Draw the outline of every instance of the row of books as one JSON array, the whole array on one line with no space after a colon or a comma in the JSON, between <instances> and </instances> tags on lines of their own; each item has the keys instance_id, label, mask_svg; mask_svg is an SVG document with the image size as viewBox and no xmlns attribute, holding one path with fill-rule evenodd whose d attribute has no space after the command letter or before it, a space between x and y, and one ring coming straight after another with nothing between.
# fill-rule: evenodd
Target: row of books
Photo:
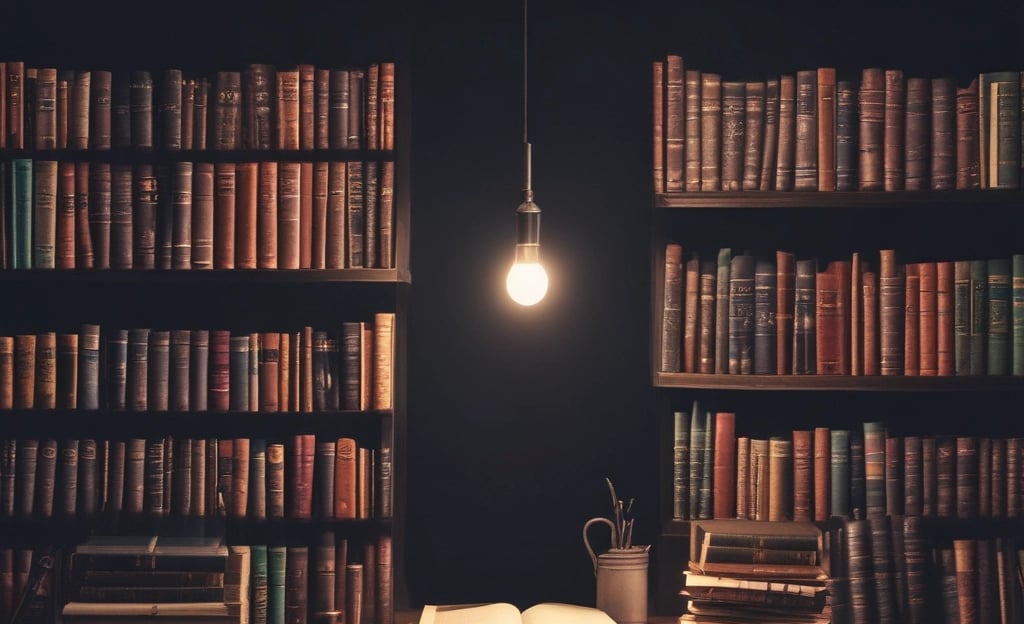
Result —
<instances>
[{"instance_id":1,"label":"row of books","mask_svg":"<svg viewBox=\"0 0 1024 624\"><path fill-rule=\"evenodd\" d=\"M661 343L661 371L690 373L949 376L954 375L1024 375L1024 254L987 259L898 262L895 250L879 250L878 271L856 251L850 260L832 260L820 268L816 259L796 259L792 252L777 251L773 259L746 253L734 255L729 247L720 249L716 260L702 259L695 253L684 262L681 244L666 245Z\"/></svg>"},{"instance_id":2,"label":"row of books","mask_svg":"<svg viewBox=\"0 0 1024 624\"><path fill-rule=\"evenodd\" d=\"M226 330L123 328L102 328L95 324L83 324L78 333L45 332L37 334L0 335L0 410L23 409L106 409L140 412L187 411L316 412L346 410L391 410L393 405L394 312L378 312L372 321L344 321L336 331L314 330L310 325L293 332L233 332Z\"/></svg>"},{"instance_id":3,"label":"row of books","mask_svg":"<svg viewBox=\"0 0 1024 624\"><path fill-rule=\"evenodd\" d=\"M393 621L392 588L392 539L386 534L356 540L341 532L321 531L308 538L308 543L207 545L218 540L205 538L173 538L175 545L164 549L165 536L149 538L154 546L148 550L117 543L135 544L136 538L97 536L77 547L33 547L20 544L0 546L0 616L9 621L16 611L25 624L45 624L56 620L83 624L100 621L136 624L145 619L181 623L283 624L287 622L362 622L366 624L386 624Z\"/></svg>"},{"instance_id":4,"label":"row of books","mask_svg":"<svg viewBox=\"0 0 1024 624\"><path fill-rule=\"evenodd\" d=\"M908 191L989 188L1020 188L1022 164L1021 93L1024 71L984 71L963 88L948 76L933 78L905 76L901 69L864 68L858 80L838 78L835 67L801 70L757 81L730 80L720 74L686 67L681 56L673 55L653 63L653 180L655 193L690 191Z\"/></svg>"},{"instance_id":5,"label":"row of books","mask_svg":"<svg viewBox=\"0 0 1024 624\"><path fill-rule=\"evenodd\" d=\"M232 518L261 521L271 519L355 519L386 518L391 516L391 447L371 448L351 437L329 438L306 434L292 434L282 439L248 437L220 438L194 438L162 436L121 440L12 438L2 440L0 474L0 518L15 520L40 519L74 520L161 518Z\"/></svg>"},{"instance_id":6,"label":"row of books","mask_svg":"<svg viewBox=\"0 0 1024 624\"><path fill-rule=\"evenodd\" d=\"M1024 596L1020 579L1024 569L1024 552L1018 538L1012 535L984 537L970 536L954 539L934 539L929 536L919 516L877 516L871 518L844 522L836 542L840 555L836 557L835 581L830 584L834 621L922 624L928 622L947 624L970 622L1013 623L1024 619Z\"/></svg>"},{"instance_id":7,"label":"row of books","mask_svg":"<svg viewBox=\"0 0 1024 624\"><path fill-rule=\"evenodd\" d=\"M0 61L0 148L50 150L101 150L129 148L183 150L279 149L284 150L341 149L394 150L395 125L395 65L390 61L356 67L330 68L304 64L291 66L251 63L240 69L216 71L213 75L200 75L178 69L117 71L26 66L23 61Z\"/></svg>"},{"instance_id":8,"label":"row of books","mask_svg":"<svg viewBox=\"0 0 1024 624\"><path fill-rule=\"evenodd\" d=\"M293 269L394 268L394 161L244 162L175 162L170 164L81 162L17 158L0 164L5 189L0 191L0 268L24 269L75 268L120 269Z\"/></svg>"},{"instance_id":9,"label":"row of books","mask_svg":"<svg viewBox=\"0 0 1024 624\"><path fill-rule=\"evenodd\" d=\"M890 435L882 422L870 421L855 429L819 427L794 430L765 439L736 434L736 413L703 411L695 401L692 410L673 413L673 519L680 520L723 518L770 520L825 521L833 517L862 518L888 514L949 518L1015 518L1024 516L1024 438L959 435Z\"/></svg>"}]
</instances>

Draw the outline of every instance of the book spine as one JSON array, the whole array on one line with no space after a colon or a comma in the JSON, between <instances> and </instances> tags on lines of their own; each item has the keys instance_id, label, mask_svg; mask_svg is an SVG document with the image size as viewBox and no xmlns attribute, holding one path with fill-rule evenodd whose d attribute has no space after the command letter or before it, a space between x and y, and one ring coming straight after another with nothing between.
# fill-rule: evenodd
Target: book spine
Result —
<instances>
[{"instance_id":1,"label":"book spine","mask_svg":"<svg viewBox=\"0 0 1024 624\"><path fill-rule=\"evenodd\" d=\"M142 70L135 70L131 72L129 86L129 116L131 128L131 146L138 148L150 148L154 147L153 136L153 85L151 72Z\"/></svg>"},{"instance_id":2,"label":"book spine","mask_svg":"<svg viewBox=\"0 0 1024 624\"><path fill-rule=\"evenodd\" d=\"M219 269L230 269L235 267L236 212L236 165L232 163L214 163L213 227L213 267Z\"/></svg>"},{"instance_id":3,"label":"book spine","mask_svg":"<svg viewBox=\"0 0 1024 624\"><path fill-rule=\"evenodd\" d=\"M665 122L666 115L665 78L666 61L654 61L652 65L652 144L653 148L652 157L653 189L655 193L662 193L666 191L665 180L665 154L666 150L665 136L668 131Z\"/></svg>"},{"instance_id":4,"label":"book spine","mask_svg":"<svg viewBox=\"0 0 1024 624\"><path fill-rule=\"evenodd\" d=\"M765 82L747 82L745 86L745 115L744 134L742 190L758 190L761 184L762 156L765 138L765 130L766 86Z\"/></svg>"},{"instance_id":5,"label":"book spine","mask_svg":"<svg viewBox=\"0 0 1024 624\"><path fill-rule=\"evenodd\" d=\"M793 439L772 436L769 440L768 461L769 466L768 521L781 521L792 520L793 500Z\"/></svg>"},{"instance_id":6,"label":"book spine","mask_svg":"<svg viewBox=\"0 0 1024 624\"><path fill-rule=\"evenodd\" d=\"M858 189L858 122L857 93L853 81L839 80L837 84L836 95L836 191L853 191Z\"/></svg>"},{"instance_id":7,"label":"book spine","mask_svg":"<svg viewBox=\"0 0 1024 624\"><path fill-rule=\"evenodd\" d=\"M267 488L266 469L267 443L265 439L259 438L252 438L250 443L248 479L249 479L248 490L249 499L248 504L247 517L258 520L264 520L268 517L267 512Z\"/></svg>"},{"instance_id":8,"label":"book spine","mask_svg":"<svg viewBox=\"0 0 1024 624\"><path fill-rule=\"evenodd\" d=\"M1011 357L1012 361L1011 374L1019 376L1024 374L1024 254L1013 254L1011 258Z\"/></svg>"},{"instance_id":9,"label":"book spine","mask_svg":"<svg viewBox=\"0 0 1024 624\"><path fill-rule=\"evenodd\" d=\"M988 292L988 266L985 260L976 259L969 261L970 289L970 314L968 328L969 367L971 375L986 375L987 353L988 313L989 309Z\"/></svg>"},{"instance_id":10,"label":"book spine","mask_svg":"<svg viewBox=\"0 0 1024 624\"><path fill-rule=\"evenodd\" d=\"M763 127L764 134L760 176L758 190L766 191L775 189L776 184L775 179L779 147L779 78L769 78L765 84L765 97Z\"/></svg>"},{"instance_id":11,"label":"book spine","mask_svg":"<svg viewBox=\"0 0 1024 624\"><path fill-rule=\"evenodd\" d=\"M813 482L814 470L813 431L804 429L795 429L792 433L792 456L793 484L792 489L793 503L791 516L794 521L808 522L813 518L814 500Z\"/></svg>"},{"instance_id":12,"label":"book spine","mask_svg":"<svg viewBox=\"0 0 1024 624\"><path fill-rule=\"evenodd\" d=\"M796 261L794 297L794 339L792 367L792 374L814 374L817 366L816 290L817 262L812 259Z\"/></svg>"},{"instance_id":13,"label":"book spine","mask_svg":"<svg viewBox=\"0 0 1024 624\"><path fill-rule=\"evenodd\" d=\"M904 354L905 298L905 276L896 262L894 250L880 250L879 296L880 374L885 375L903 375Z\"/></svg>"},{"instance_id":14,"label":"book spine","mask_svg":"<svg viewBox=\"0 0 1024 624\"><path fill-rule=\"evenodd\" d=\"M55 269L57 211L58 165L57 161L39 160L34 162L33 186L32 195L34 204L32 222L32 268L45 269Z\"/></svg>"},{"instance_id":15,"label":"book spine","mask_svg":"<svg viewBox=\"0 0 1024 624\"><path fill-rule=\"evenodd\" d=\"M886 94L885 72L878 68L864 68L862 74L858 93L859 111L859 184L858 189L862 191L880 191L884 189L883 169L884 169L883 149L885 136Z\"/></svg>"},{"instance_id":16,"label":"book spine","mask_svg":"<svg viewBox=\"0 0 1024 624\"><path fill-rule=\"evenodd\" d=\"M905 135L906 113L906 84L902 70L890 69L884 72L885 80L883 147L883 185L885 191L895 191L904 190L905 180Z\"/></svg>"},{"instance_id":17,"label":"book spine","mask_svg":"<svg viewBox=\"0 0 1024 624\"><path fill-rule=\"evenodd\" d=\"M56 356L56 406L65 409L76 409L78 405L78 380L79 372L78 367L79 337L77 333L61 333L57 335Z\"/></svg>"},{"instance_id":18,"label":"book spine","mask_svg":"<svg viewBox=\"0 0 1024 624\"><path fill-rule=\"evenodd\" d=\"M57 353L56 332L44 332L36 335L35 372L35 382L33 406L38 409L54 409L57 404Z\"/></svg>"},{"instance_id":19,"label":"book spine","mask_svg":"<svg viewBox=\"0 0 1024 624\"><path fill-rule=\"evenodd\" d=\"M817 189L821 191L829 191L836 190L837 106L837 92L836 69L832 67L817 68L816 85L817 111L817 153L818 161L817 172L818 176Z\"/></svg>"},{"instance_id":20,"label":"book spine","mask_svg":"<svg viewBox=\"0 0 1024 624\"><path fill-rule=\"evenodd\" d=\"M702 86L703 82L700 70L684 70L684 167L684 191L701 191L702 147Z\"/></svg>"},{"instance_id":21,"label":"book spine","mask_svg":"<svg viewBox=\"0 0 1024 624\"><path fill-rule=\"evenodd\" d=\"M701 186L700 191L716 191L721 190L721 170L723 109L722 104L722 75L706 72L701 74Z\"/></svg>"},{"instance_id":22,"label":"book spine","mask_svg":"<svg viewBox=\"0 0 1024 624\"><path fill-rule=\"evenodd\" d=\"M931 186L930 177L931 164L929 147L931 135L929 121L932 103L931 80L926 78L911 77L906 80L906 98L904 147L905 157L905 168L904 189L910 191L928 190Z\"/></svg>"},{"instance_id":23,"label":"book spine","mask_svg":"<svg viewBox=\"0 0 1024 624\"><path fill-rule=\"evenodd\" d=\"M276 74L276 135L275 145L278 149L293 150L299 148L300 138L300 122L299 71L296 67L288 69L277 69Z\"/></svg>"},{"instance_id":24,"label":"book spine","mask_svg":"<svg viewBox=\"0 0 1024 624\"><path fill-rule=\"evenodd\" d=\"M685 71L683 59L679 56L668 55L664 64L658 64L663 67L664 79L663 91L664 105L663 120L664 158L662 176L663 191L678 192L685 190L684 178L685 142L685 120L686 103L684 92L684 81ZM659 79L659 87L663 86ZM659 140L659 147L663 146Z\"/></svg>"},{"instance_id":25,"label":"book spine","mask_svg":"<svg viewBox=\"0 0 1024 624\"><path fill-rule=\"evenodd\" d=\"M722 80L721 85L721 117L720 172L720 191L736 191L741 190L744 160L745 120L745 82Z\"/></svg>"},{"instance_id":26,"label":"book spine","mask_svg":"<svg viewBox=\"0 0 1024 624\"><path fill-rule=\"evenodd\" d=\"M308 269L312 268L313 222L313 162L302 162L299 166L298 194L299 198L298 225L299 232L298 239L298 268ZM380 264L383 269L388 264Z\"/></svg>"},{"instance_id":27,"label":"book spine","mask_svg":"<svg viewBox=\"0 0 1024 624\"><path fill-rule=\"evenodd\" d=\"M965 88L956 87L956 189L972 189L981 188L981 174L980 155L981 149L979 133L979 87L977 77Z\"/></svg>"},{"instance_id":28,"label":"book spine","mask_svg":"<svg viewBox=\"0 0 1024 624\"><path fill-rule=\"evenodd\" d=\"M728 348L729 374L751 374L753 370L754 308L754 291L755 257L748 255L740 255L732 258L730 267L729 290Z\"/></svg>"},{"instance_id":29,"label":"book spine","mask_svg":"<svg viewBox=\"0 0 1024 624\"><path fill-rule=\"evenodd\" d=\"M818 178L818 111L817 72L813 70L799 70L796 74L795 156L795 174L793 191L810 191L817 190Z\"/></svg>"},{"instance_id":30,"label":"book spine","mask_svg":"<svg viewBox=\"0 0 1024 624\"><path fill-rule=\"evenodd\" d=\"M700 279L700 261L695 255L685 262L682 310L683 323L682 332L682 363L681 370L690 373L697 372L697 362L699 335L698 330L699 323Z\"/></svg>"},{"instance_id":31,"label":"book spine","mask_svg":"<svg viewBox=\"0 0 1024 624\"><path fill-rule=\"evenodd\" d=\"M265 269L278 269L278 168L278 162L264 161L259 163L258 188L256 218L257 263L256 268Z\"/></svg>"},{"instance_id":32,"label":"book spine","mask_svg":"<svg viewBox=\"0 0 1024 624\"><path fill-rule=\"evenodd\" d=\"M903 367L904 375L911 376L920 376L920 349L921 345L920 332L920 276L917 272L919 267L915 264L906 266L907 272L905 280L904 302L905 300L903 337L904 341L904 360Z\"/></svg>"},{"instance_id":33,"label":"book spine","mask_svg":"<svg viewBox=\"0 0 1024 624\"><path fill-rule=\"evenodd\" d=\"M905 514L905 477L904 438L892 436L887 434L884 440L885 484L885 514L892 516L899 516Z\"/></svg>"},{"instance_id":34,"label":"book spine","mask_svg":"<svg viewBox=\"0 0 1024 624\"><path fill-rule=\"evenodd\" d=\"M15 377L14 360L14 336L0 336L0 410L11 410L14 406L14 381ZM0 475L5 474L0 468Z\"/></svg>"},{"instance_id":35,"label":"book spine","mask_svg":"<svg viewBox=\"0 0 1024 624\"><path fill-rule=\"evenodd\" d=\"M736 452L735 413L729 412L716 412L712 431L714 436L713 449L713 481L715 485L715 492L713 498L713 518L736 518Z\"/></svg>"},{"instance_id":36,"label":"book spine","mask_svg":"<svg viewBox=\"0 0 1024 624\"><path fill-rule=\"evenodd\" d=\"M349 82L348 132L346 144L347 149L359 149L365 147L365 122L364 113L366 85L366 70L361 68L352 68L348 72Z\"/></svg>"},{"instance_id":37,"label":"book spine","mask_svg":"<svg viewBox=\"0 0 1024 624\"><path fill-rule=\"evenodd\" d=\"M717 263L712 260L701 261L700 269L698 336L698 364L697 371L701 373L710 374L714 372L715 356L714 350L715 340L715 308Z\"/></svg>"},{"instance_id":38,"label":"book spine","mask_svg":"<svg viewBox=\"0 0 1024 624\"><path fill-rule=\"evenodd\" d=\"M818 522L827 520L830 516L829 505L831 498L831 430L826 427L816 427L813 432L812 480L813 484L813 520ZM794 455L796 450L794 445Z\"/></svg>"},{"instance_id":39,"label":"book spine","mask_svg":"<svg viewBox=\"0 0 1024 624\"><path fill-rule=\"evenodd\" d=\"M775 374L777 361L777 323L776 319L777 301L777 269L774 261L758 258L755 264L754 287L754 334L753 355L754 361L753 374Z\"/></svg>"},{"instance_id":40,"label":"book spine","mask_svg":"<svg viewBox=\"0 0 1024 624\"><path fill-rule=\"evenodd\" d=\"M829 446L830 452L830 488L831 494L829 504L830 516L838 516L844 518L850 517L850 464L849 431L844 429L831 429Z\"/></svg>"},{"instance_id":41,"label":"book spine","mask_svg":"<svg viewBox=\"0 0 1024 624\"><path fill-rule=\"evenodd\" d=\"M76 223L75 182L75 163L69 162L60 162L58 166L55 208L55 248L54 267L61 269L74 269L76 264Z\"/></svg>"},{"instance_id":42,"label":"book spine","mask_svg":"<svg viewBox=\"0 0 1024 624\"><path fill-rule=\"evenodd\" d=\"M306 624L308 619L309 581L308 573L309 553L308 546L288 546L285 565L285 597L284 612L285 622L292 624Z\"/></svg>"},{"instance_id":43,"label":"book spine","mask_svg":"<svg viewBox=\"0 0 1024 624\"><path fill-rule=\"evenodd\" d=\"M295 269L300 268L300 236L300 180L301 164L296 162L283 162L278 167L279 177L277 187L278 192L277 201L277 239L278 249L276 253L278 262L278 268L287 269Z\"/></svg>"},{"instance_id":44,"label":"book spine","mask_svg":"<svg viewBox=\"0 0 1024 624\"><path fill-rule=\"evenodd\" d=\"M189 268L201 270L214 268L214 235L215 219L214 215L215 175L215 165L211 163L195 163L193 174L192 216L191 229L191 263Z\"/></svg>"},{"instance_id":45,"label":"book spine","mask_svg":"<svg viewBox=\"0 0 1024 624\"><path fill-rule=\"evenodd\" d=\"M330 117L330 70L326 68L314 68L314 149L323 150L330 148L330 135L329 131Z\"/></svg>"},{"instance_id":46,"label":"book spine","mask_svg":"<svg viewBox=\"0 0 1024 624\"><path fill-rule=\"evenodd\" d=\"M987 320L987 343L986 347L987 357L986 373L990 375L1008 375L1011 371L1010 327L1011 323L1011 279L1012 271L1010 258L992 258L987 261L987 297L988 301Z\"/></svg>"},{"instance_id":47,"label":"book spine","mask_svg":"<svg viewBox=\"0 0 1024 624\"><path fill-rule=\"evenodd\" d=\"M797 99L796 90L796 78L793 74L785 75L779 77L779 126L778 153L776 171L775 190L784 191L794 191L795 170L796 128Z\"/></svg>"},{"instance_id":48,"label":"book spine","mask_svg":"<svg viewBox=\"0 0 1024 624\"><path fill-rule=\"evenodd\" d=\"M865 502L866 517L883 516L886 512L886 433L881 422L865 422L863 426Z\"/></svg>"}]
</instances>

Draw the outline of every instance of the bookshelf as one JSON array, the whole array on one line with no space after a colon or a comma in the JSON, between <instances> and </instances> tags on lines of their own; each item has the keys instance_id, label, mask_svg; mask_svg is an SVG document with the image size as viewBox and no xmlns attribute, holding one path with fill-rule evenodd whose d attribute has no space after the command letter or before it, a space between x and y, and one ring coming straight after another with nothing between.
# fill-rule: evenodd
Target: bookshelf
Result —
<instances>
[{"instance_id":1,"label":"bookshelf","mask_svg":"<svg viewBox=\"0 0 1024 624\"><path fill-rule=\"evenodd\" d=\"M856 250L877 269L879 248L893 248L908 261L996 257L1019 252L1019 237L1001 230L1019 230L1024 220L1018 208L1024 204L1024 191L1013 189L976 189L972 190L869 192L655 192L652 199L650 366L654 408L660 432L661 531L654 548L653 585L656 612L664 617L686 612L678 594L688 556L691 520L673 519L673 411L689 411L691 402L698 399L703 410L736 412L737 430L750 437L787 436L792 430L819 427L855 429L868 421L883 421L892 436L963 436L1019 438L1024 430L1002 415L1024 395L1024 377L1013 375L955 375L951 376L780 374L724 374L662 371L666 245L681 243L684 287L681 319L685 319L685 265L691 254L713 262L720 247L730 247L767 257L779 249L796 252L797 258L817 258L819 272L832 259L847 259ZM1020 534L1021 517L998 517L922 517L923 530L934 545ZM938 592L926 598L941 605Z\"/></svg>"},{"instance_id":2,"label":"bookshelf","mask_svg":"<svg viewBox=\"0 0 1024 624\"><path fill-rule=\"evenodd\" d=\"M2 408L4 451L0 522L6 536L0 548L20 551L50 543L58 547L58 564L89 536L107 534L220 535L231 545L259 544L308 550L308 569L297 577L306 603L287 606L304 611L302 621L317 621L327 592L315 568L320 535L331 532L339 557L330 564L338 588L345 585L346 564L363 566L362 611L365 621L389 624L406 600L403 548L405 535L407 326L412 275L410 263L411 187L411 73L406 55L381 43L384 52L323 61L322 69L394 65L393 147L366 147L368 118L360 117L362 146L285 149L170 149L160 144L162 111L155 96L150 114L155 146L105 149L1 149L5 222L4 268L0 270L0 336L74 335L82 346L83 324L99 326L98 378L90 384L99 395L98 408L43 402ZM300 247L301 268L13 268L12 163L20 159L82 164L154 168L158 191L152 244L171 252L179 236L171 228L183 191L192 192L192 234L196 225L195 177L187 190L177 185L173 172L180 163L223 165L289 163L316 168L361 163L364 171L337 188L344 223L332 229L328 217L302 229L301 246L336 237L345 250L354 249L353 232L382 243L385 219L392 238L390 252L359 263L346 256L343 268L315 268L316 253ZM13 452L30 440L55 442L56 458L51 509L22 507L42 486L26 486ZM154 360L154 333L188 329L193 340L184 349L187 370L175 388L175 349ZM120 330L148 329L150 341L133 353L146 358L146 367L129 355L118 374L112 339ZM146 463L142 473L115 478L118 450L143 439ZM0 353L0 393L11 392L28 368L16 353ZM264 241L266 223L277 222L284 208L282 178L275 178L277 202L262 199L257 236ZM355 478L354 499L330 486L343 475L334 453L341 453L341 439L355 441L345 478ZM73 445L95 439L98 453L89 466L63 467ZM312 186L299 186L300 221L323 215ZM184 67L187 78L210 77L222 70L243 71L247 62L211 62L213 67ZM249 356L229 342L215 370L213 333L249 340ZM271 488L271 444L284 451L281 489ZM384 166L393 168L391 216L381 211ZM358 196L364 210L373 202L377 223L348 221ZM180 386L182 378L194 390L197 378L208 386L200 406L175 407L196 399ZM57 583L50 590L46 616L60 615L62 587ZM210 334L202 360L209 370L197 369L198 329ZM142 504L136 511L124 505L130 486L137 485ZM59 349L49 378L67 385ZM233 390L245 379L247 409L237 407ZM240 459L249 469L248 493L239 493ZM255 443L243 452L238 441L266 441L266 457L257 455ZM140 195L134 183L130 195L131 217L139 215ZM204 470L173 453L187 447L193 460L203 457ZM263 471L265 498L255 495L257 463ZM214 137L215 95L211 89L208 135ZM230 394L226 409L215 406L213 392ZM225 207L241 214L242 202L237 192ZM65 494L70 473L79 477L73 495ZM117 377L125 386L121 404L114 400ZM378 168L371 197L368 162ZM119 510L113 502L115 487L126 494ZM166 453L157 467L151 466L161 442ZM49 63L26 53L26 67ZM149 65L155 80L169 66ZM70 382L80 398L84 379ZM279 339L289 350L264 347ZM85 474L97 490L84 492ZM133 237L128 255L135 257L138 240ZM79 246L84 232L75 226L73 234ZM14 605L0 601L6 619ZM283 238L272 244L281 258ZM38 192L28 206L35 216ZM284 508L275 514L270 497ZM98 60L90 70L108 69ZM274 69L295 68L286 62Z\"/></svg>"}]
</instances>

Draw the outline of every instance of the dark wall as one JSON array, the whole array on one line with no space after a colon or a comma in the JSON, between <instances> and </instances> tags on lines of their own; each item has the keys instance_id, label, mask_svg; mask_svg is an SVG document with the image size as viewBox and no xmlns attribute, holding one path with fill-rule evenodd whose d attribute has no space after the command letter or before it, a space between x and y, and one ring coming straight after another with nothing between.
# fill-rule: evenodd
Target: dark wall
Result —
<instances>
[{"instance_id":1,"label":"dark wall","mask_svg":"<svg viewBox=\"0 0 1024 624\"><path fill-rule=\"evenodd\" d=\"M955 74L962 84L976 71L1023 67L1021 11L1014 2L934 3L912 9L904 3L754 3L570 0L533 3L529 13L529 137L533 145L536 200L544 211L542 239L552 287L546 300L532 309L517 308L504 295L504 276L513 254L514 210L522 198L522 3L504 0L245 2L180 0L173 2L15 2L6 8L0 57L82 67L179 66L202 70L255 61L333 63L370 41L384 54L411 41L413 76L413 282L409 328L408 587L412 604L505 600L525 606L544 600L593 603L593 574L579 534L585 519L611 511L604 477L612 477L622 498L636 497L638 543L654 541L658 516L657 415L652 413L649 384L650 62L671 52L683 55L688 64L743 80L833 64L848 79L865 66L901 67L909 74Z\"/></svg>"}]
</instances>

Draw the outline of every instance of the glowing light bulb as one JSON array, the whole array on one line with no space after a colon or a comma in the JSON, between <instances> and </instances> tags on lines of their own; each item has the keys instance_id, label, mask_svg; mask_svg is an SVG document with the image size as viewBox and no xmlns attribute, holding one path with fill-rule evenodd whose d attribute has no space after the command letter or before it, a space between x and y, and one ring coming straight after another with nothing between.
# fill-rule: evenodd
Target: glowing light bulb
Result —
<instances>
[{"instance_id":1,"label":"glowing light bulb","mask_svg":"<svg viewBox=\"0 0 1024 624\"><path fill-rule=\"evenodd\" d=\"M538 261L532 262L521 262L517 259L509 271L506 280L506 285L509 296L517 303L524 306L531 306L541 301L546 294L549 282L547 274L543 266Z\"/></svg>"}]
</instances>

